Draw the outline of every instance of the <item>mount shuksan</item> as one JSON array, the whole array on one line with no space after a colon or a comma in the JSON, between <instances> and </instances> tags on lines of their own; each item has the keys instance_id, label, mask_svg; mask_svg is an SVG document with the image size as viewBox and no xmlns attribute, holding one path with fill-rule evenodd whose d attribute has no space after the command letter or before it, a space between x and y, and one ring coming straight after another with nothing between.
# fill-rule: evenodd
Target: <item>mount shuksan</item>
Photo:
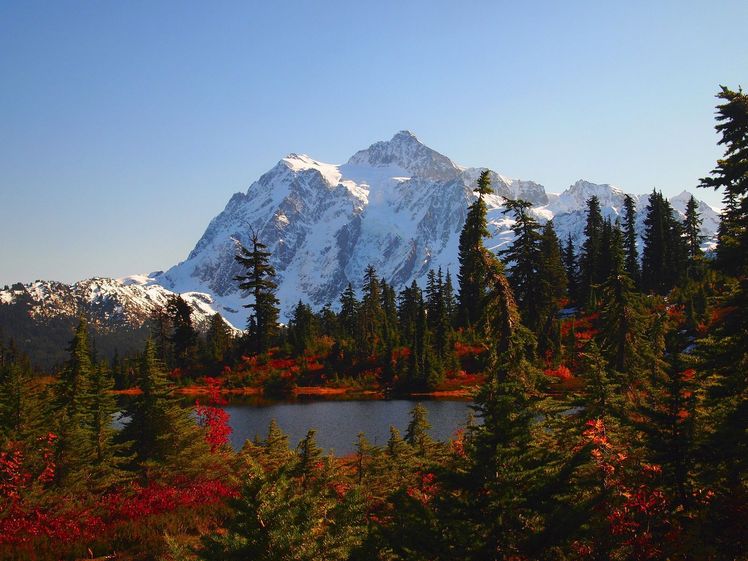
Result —
<instances>
[{"instance_id":1,"label":"mount shuksan","mask_svg":"<svg viewBox=\"0 0 748 561\"><path fill-rule=\"evenodd\" d=\"M148 280L174 292L208 293L213 299L213 307L238 328L246 322L245 300L232 278L242 272L234 260L238 242L248 246L253 230L272 253L271 261L277 272L278 294L284 319L299 299L319 308L330 303L335 309L340 294L350 282L358 289L366 266L373 265L380 277L398 288L415 280L422 284L429 269L440 267L456 276L459 266L457 256L458 240L478 176L485 168L465 168L420 142L410 131L397 132L390 141L377 142L355 154L343 165L326 164L303 154L289 154L242 193L234 194L223 211L214 218L186 260ZM604 215L616 218L623 205L624 191L612 185L600 185L580 180L560 194L546 193L544 186L534 182L511 179L490 171L493 194L486 196L490 236L485 245L496 251L512 240L512 219L503 213L503 202L507 197L532 202L534 215L542 222L552 218L560 240L565 240L569 233L578 245L582 242L587 198L598 195ZM700 203L704 235L713 240L720 216L704 202ZM670 200L675 210L682 215L690 194L685 192ZM633 195L641 212L646 207L648 195Z\"/></svg>"}]
</instances>

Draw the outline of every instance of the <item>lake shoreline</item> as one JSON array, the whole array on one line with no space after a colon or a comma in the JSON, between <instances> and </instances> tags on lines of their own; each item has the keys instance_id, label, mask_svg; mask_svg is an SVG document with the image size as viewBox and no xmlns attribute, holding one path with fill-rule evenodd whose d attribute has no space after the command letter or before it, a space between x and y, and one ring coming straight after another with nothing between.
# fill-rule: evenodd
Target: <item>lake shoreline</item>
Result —
<instances>
[{"instance_id":1,"label":"lake shoreline","mask_svg":"<svg viewBox=\"0 0 748 561\"><path fill-rule=\"evenodd\" d=\"M470 400L478 386L471 386L445 390L435 390L427 392L411 392L395 393L372 389L362 389L349 386L339 387L317 386L295 386L289 395L275 396L265 395L261 387L251 386L232 388L221 388L219 394L229 396L262 396L270 398L321 397L333 397L354 400L362 399L373 400L385 400L395 398L417 398ZM213 391L209 386L199 385L188 386L175 388L174 393L185 396L202 396L209 395ZM142 393L138 387L111 391L114 395L131 396L138 395Z\"/></svg>"}]
</instances>

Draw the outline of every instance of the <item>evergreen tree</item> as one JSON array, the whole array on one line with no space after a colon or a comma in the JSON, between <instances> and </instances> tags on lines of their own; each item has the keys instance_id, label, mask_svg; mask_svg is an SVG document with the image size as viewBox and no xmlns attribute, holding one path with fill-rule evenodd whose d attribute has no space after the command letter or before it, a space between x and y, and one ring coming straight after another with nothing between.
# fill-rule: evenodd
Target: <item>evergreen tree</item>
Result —
<instances>
[{"instance_id":1,"label":"evergreen tree","mask_svg":"<svg viewBox=\"0 0 748 561\"><path fill-rule=\"evenodd\" d=\"M316 430L310 429L304 439L302 439L297 447L298 462L295 473L301 477L303 486L307 484L308 478L312 477L320 470L323 465L322 456L322 451L318 446L316 442Z\"/></svg>"},{"instance_id":2,"label":"evergreen tree","mask_svg":"<svg viewBox=\"0 0 748 561\"><path fill-rule=\"evenodd\" d=\"M134 464L147 468L149 477L152 470L166 474L186 473L195 474L202 470L209 453L209 449L197 425L190 417L189 412L181 407L178 399L173 396L166 375L157 360L153 341L147 340L137 375L137 380L141 393L132 398L125 411L125 415L130 419L120 434L121 441L131 443Z\"/></svg>"},{"instance_id":3,"label":"evergreen tree","mask_svg":"<svg viewBox=\"0 0 748 561\"><path fill-rule=\"evenodd\" d=\"M603 226L603 218L601 213L599 199L593 195L587 202L587 218L584 232L585 238L579 259L579 300L582 305L596 307L596 286L604 280L600 275L601 241Z\"/></svg>"},{"instance_id":4,"label":"evergreen tree","mask_svg":"<svg viewBox=\"0 0 748 561\"><path fill-rule=\"evenodd\" d=\"M538 299L539 321L537 330L538 346L541 354L548 349L557 352L560 347L560 325L557 317L563 300L567 297L567 276L563 261L560 245L551 220L547 222L543 228L540 244L540 262L538 270Z\"/></svg>"},{"instance_id":5,"label":"evergreen tree","mask_svg":"<svg viewBox=\"0 0 748 561\"><path fill-rule=\"evenodd\" d=\"M455 325L455 318L457 306L456 300L454 294L454 289L450 272L448 269L447 271L444 284L444 292L445 312L450 321L451 325Z\"/></svg>"},{"instance_id":6,"label":"evergreen tree","mask_svg":"<svg viewBox=\"0 0 748 561\"><path fill-rule=\"evenodd\" d=\"M485 170L480 175L477 188L478 198L470 207L459 240L458 256L460 267L458 275L459 287L457 310L457 325L461 327L470 327L475 325L479 322L482 315L482 305L484 294L484 288L481 282L486 273L481 269L482 263L480 255L483 244L483 239L489 235L486 218L487 207L483 197L491 192L489 171Z\"/></svg>"},{"instance_id":7,"label":"evergreen tree","mask_svg":"<svg viewBox=\"0 0 748 561\"><path fill-rule=\"evenodd\" d=\"M432 348L443 364L451 362L453 351L453 337L446 293L441 267L436 274L430 269L427 279L426 303L428 327L432 335Z\"/></svg>"},{"instance_id":8,"label":"evergreen tree","mask_svg":"<svg viewBox=\"0 0 748 561\"><path fill-rule=\"evenodd\" d=\"M171 317L166 307L158 307L152 312L150 320L150 336L154 343L158 360L167 367L174 367L175 365L172 338L173 327Z\"/></svg>"},{"instance_id":9,"label":"evergreen tree","mask_svg":"<svg viewBox=\"0 0 748 561\"><path fill-rule=\"evenodd\" d=\"M739 89L736 93L723 86L717 97L724 101L717 109L717 130L721 136L719 144L726 146L724 157L718 160L711 176L701 180L701 186L723 189L725 205L717 246L717 265L722 272L737 276L715 303L715 318L707 336L698 341L699 369L703 371L700 384L706 389L704 398L697 410L702 425L699 446L700 467L699 484L714 490L716 495L711 507L710 519L714 540L724 558L740 558L747 548L744 524L734 522L744 516L748 490L745 475L748 471L748 376L748 316L745 312L748 307L748 173L748 97Z\"/></svg>"},{"instance_id":10,"label":"evergreen tree","mask_svg":"<svg viewBox=\"0 0 748 561\"><path fill-rule=\"evenodd\" d=\"M497 342L492 353L493 359L488 378L476 398L476 408L484 423L473 428L469 461L467 469L452 474L459 493L452 495L454 502L445 505L446 521L440 528L451 548L463 551L463 559L492 559L533 558L532 536L540 531L542 522L534 505L541 488L540 469L544 461L544 454L533 437L533 420L537 412L536 402L538 373L527 360L532 337L519 323L519 312L507 280L503 275L500 263L491 261L491 255L484 251L485 268L490 272L485 279L489 298L486 311L490 337ZM451 527L454 520L462 520L457 533Z\"/></svg>"},{"instance_id":11,"label":"evergreen tree","mask_svg":"<svg viewBox=\"0 0 748 561\"><path fill-rule=\"evenodd\" d=\"M748 263L748 189L748 175L746 169L748 158L748 96L739 88L737 92L723 86L717 96L723 103L717 106L717 124L715 128L721 136L718 144L725 147L724 157L718 161L710 176L702 179L700 186L723 190L724 210L722 214L717 249L717 263L723 271L733 275L745 274Z\"/></svg>"},{"instance_id":12,"label":"evergreen tree","mask_svg":"<svg viewBox=\"0 0 748 561\"><path fill-rule=\"evenodd\" d=\"M567 239L561 254L566 275L566 281L568 297L571 303L577 303L579 289L578 284L578 270L575 250L571 234L568 234Z\"/></svg>"},{"instance_id":13,"label":"evergreen tree","mask_svg":"<svg viewBox=\"0 0 748 561\"><path fill-rule=\"evenodd\" d=\"M682 225L674 218L672 207L660 192L653 191L649 198L645 220L644 246L642 256L642 288L647 291L663 295L670 291L681 278L685 270L685 246Z\"/></svg>"},{"instance_id":14,"label":"evergreen tree","mask_svg":"<svg viewBox=\"0 0 748 561\"><path fill-rule=\"evenodd\" d=\"M262 452L263 456L262 461L264 467L271 471L276 470L287 464L293 454L289 447L289 438L280 428L275 419L272 419L269 425L266 439L262 443Z\"/></svg>"},{"instance_id":15,"label":"evergreen tree","mask_svg":"<svg viewBox=\"0 0 748 561\"><path fill-rule=\"evenodd\" d=\"M343 331L341 335L348 338L352 338L357 334L358 318L358 313L360 304L350 281L340 298L341 309L338 317L340 326Z\"/></svg>"},{"instance_id":16,"label":"evergreen tree","mask_svg":"<svg viewBox=\"0 0 748 561\"><path fill-rule=\"evenodd\" d=\"M635 286L639 286L641 274L638 249L637 245L638 237L636 226L636 204L633 198L627 194L624 198L624 205L623 240L625 252L625 270Z\"/></svg>"},{"instance_id":17,"label":"evergreen tree","mask_svg":"<svg viewBox=\"0 0 748 561\"><path fill-rule=\"evenodd\" d=\"M394 288L386 282L382 281L382 300L381 304L383 315L383 326L384 348L391 350L399 341L398 319L397 310L397 297Z\"/></svg>"},{"instance_id":18,"label":"evergreen tree","mask_svg":"<svg viewBox=\"0 0 748 561\"><path fill-rule=\"evenodd\" d=\"M126 475L122 468L127 459L123 454L128 444L114 444L118 432L113 426L112 422L119 409L115 396L112 392L114 388L114 380L108 367L105 362L100 362L93 369L91 380L91 401L88 407L90 414L91 433L94 444L94 454L92 462L92 475L89 489L106 489L122 482Z\"/></svg>"},{"instance_id":19,"label":"evergreen tree","mask_svg":"<svg viewBox=\"0 0 748 561\"><path fill-rule=\"evenodd\" d=\"M626 269L626 258L622 231L617 227L613 231L610 248L612 269L606 281L602 286L603 304L601 316L602 334L602 350L608 361L609 367L621 373L631 373L642 367L642 353L646 345L646 337L643 330L638 293L634 293L634 285Z\"/></svg>"},{"instance_id":20,"label":"evergreen tree","mask_svg":"<svg viewBox=\"0 0 748 561\"><path fill-rule=\"evenodd\" d=\"M55 431L59 438L59 444L57 450L57 479L62 485L76 486L88 484L91 476L91 466L95 456L94 437L92 431L89 405L93 397L91 381L94 369L91 358L87 322L81 318L76 328L74 336L68 348L70 355L54 388L54 409Z\"/></svg>"},{"instance_id":21,"label":"evergreen tree","mask_svg":"<svg viewBox=\"0 0 748 561\"><path fill-rule=\"evenodd\" d=\"M410 419L405 436L405 440L416 452L422 459L427 457L433 444L433 440L427 432L431 429L431 425L428 420L428 413L426 409L422 404L418 403L410 412Z\"/></svg>"},{"instance_id":22,"label":"evergreen tree","mask_svg":"<svg viewBox=\"0 0 748 561\"><path fill-rule=\"evenodd\" d=\"M277 285L273 280L276 275L275 269L269 264L270 253L266 250L266 246L260 242L257 234L253 231L251 240L252 248L248 249L239 244L239 252L234 258L245 270L247 274L235 276L235 280L239 281L239 289L249 292L253 299L251 303L245 305L251 312L248 321L248 335L251 350L256 353L263 353L269 349L278 333L279 302L276 296Z\"/></svg>"},{"instance_id":23,"label":"evergreen tree","mask_svg":"<svg viewBox=\"0 0 748 561\"><path fill-rule=\"evenodd\" d=\"M217 366L222 366L225 362L231 347L232 336L228 326L219 313L215 313L211 318L206 337L206 352L208 361Z\"/></svg>"},{"instance_id":24,"label":"evergreen tree","mask_svg":"<svg viewBox=\"0 0 748 561\"><path fill-rule=\"evenodd\" d=\"M42 434L48 427L45 412L47 405L43 398L40 386L34 378L30 362L28 358L17 350L12 342L6 349L0 340L0 449L4 449L4 443L13 441L21 443L27 446L34 443L35 438Z\"/></svg>"},{"instance_id":25,"label":"evergreen tree","mask_svg":"<svg viewBox=\"0 0 748 561\"><path fill-rule=\"evenodd\" d=\"M523 317L525 324L533 330L537 329L540 323L540 280L539 276L541 264L541 241L540 226L530 213L531 203L521 200L506 200L504 213L513 212L515 222L512 227L514 234L514 239L506 250L502 250L500 254L507 265L507 275Z\"/></svg>"},{"instance_id":26,"label":"evergreen tree","mask_svg":"<svg viewBox=\"0 0 748 561\"><path fill-rule=\"evenodd\" d=\"M613 224L610 218L606 217L603 221L602 231L600 237L600 250L597 271L597 277L602 284L609 276L613 269L613 264L614 256L612 251L613 233Z\"/></svg>"},{"instance_id":27,"label":"evergreen tree","mask_svg":"<svg viewBox=\"0 0 748 561\"><path fill-rule=\"evenodd\" d=\"M292 312L291 318L288 325L288 341L291 346L292 351L297 355L303 354L306 350L312 346L318 334L317 321L310 307L299 300Z\"/></svg>"},{"instance_id":28,"label":"evergreen tree","mask_svg":"<svg viewBox=\"0 0 748 561\"><path fill-rule=\"evenodd\" d=\"M688 262L687 275L689 279L699 279L704 268L703 257L703 252L701 249L701 244L704 238L701 233L702 220L698 208L698 203L692 195L688 200L685 212L684 229L684 233Z\"/></svg>"},{"instance_id":29,"label":"evergreen tree","mask_svg":"<svg viewBox=\"0 0 748 561\"><path fill-rule=\"evenodd\" d=\"M398 308L398 313L400 328L401 340L404 344L411 345L416 336L416 330L419 317L419 312L422 306L422 292L414 279L410 286L403 289L399 295Z\"/></svg>"},{"instance_id":30,"label":"evergreen tree","mask_svg":"<svg viewBox=\"0 0 748 561\"><path fill-rule=\"evenodd\" d=\"M232 504L232 514L227 522L225 531L203 538L203 547L199 552L200 558L209 561L238 561L250 559L260 561L345 561L351 558L352 553L362 542L366 534L365 505L360 494L354 490L339 497L332 482L338 475L332 463L326 462L315 481L293 477L284 469L265 473L256 465L250 464L240 495Z\"/></svg>"},{"instance_id":31,"label":"evergreen tree","mask_svg":"<svg viewBox=\"0 0 748 561\"><path fill-rule=\"evenodd\" d=\"M369 265L365 270L363 282L363 295L358 316L359 323L358 332L361 336L357 338L361 352L366 356L373 356L381 349L384 336L384 328L385 318L382 306L382 294L380 281L373 266Z\"/></svg>"},{"instance_id":32,"label":"evergreen tree","mask_svg":"<svg viewBox=\"0 0 748 561\"><path fill-rule=\"evenodd\" d=\"M173 330L170 339L174 355L174 360L177 367L182 368L187 368L194 363L197 345L197 332L193 325L191 316L192 312L191 308L181 295L175 295L169 299L167 306L167 310Z\"/></svg>"}]
</instances>

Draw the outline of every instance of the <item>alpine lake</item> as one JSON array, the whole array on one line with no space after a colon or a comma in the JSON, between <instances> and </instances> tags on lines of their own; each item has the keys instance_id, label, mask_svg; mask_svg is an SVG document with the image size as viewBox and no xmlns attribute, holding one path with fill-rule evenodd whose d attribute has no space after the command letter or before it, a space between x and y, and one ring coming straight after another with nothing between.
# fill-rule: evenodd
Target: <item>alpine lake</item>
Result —
<instances>
[{"instance_id":1,"label":"alpine lake","mask_svg":"<svg viewBox=\"0 0 748 561\"><path fill-rule=\"evenodd\" d=\"M466 426L472 410L470 400L413 398L395 399L361 399L301 398L279 401L253 396L231 396L229 403L223 407L230 415L229 424L233 430L230 439L232 446L238 451L247 440L264 439L267 434L269 424L274 418L282 430L289 436L290 446L295 447L306 435L309 429L315 429L317 444L326 451L341 456L354 452L359 433L363 432L370 443L377 446L385 446L390 437L390 426L396 427L404 437L410 418L411 410L419 403L426 408L431 426L429 433L434 439L446 441L453 437L456 431Z\"/></svg>"}]
</instances>

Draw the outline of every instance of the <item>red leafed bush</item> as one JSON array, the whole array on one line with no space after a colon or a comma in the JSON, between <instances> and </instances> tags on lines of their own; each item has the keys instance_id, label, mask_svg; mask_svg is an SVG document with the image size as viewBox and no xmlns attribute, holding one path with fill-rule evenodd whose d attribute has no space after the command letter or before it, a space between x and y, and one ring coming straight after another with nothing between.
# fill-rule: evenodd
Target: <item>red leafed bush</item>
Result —
<instances>
[{"instance_id":1,"label":"red leafed bush","mask_svg":"<svg viewBox=\"0 0 748 561\"><path fill-rule=\"evenodd\" d=\"M670 520L671 502L657 483L661 475L661 466L639 462L608 437L603 419L595 419L587 422L587 427L583 434L584 443L591 446L591 458L601 474L607 497L599 508L608 524L608 530L619 552L628 559L643 560L662 558L662 538L677 539L678 527ZM587 556L594 557L594 544L577 543L577 552L585 551Z\"/></svg>"},{"instance_id":2,"label":"red leafed bush","mask_svg":"<svg viewBox=\"0 0 748 561\"><path fill-rule=\"evenodd\" d=\"M225 410L216 405L223 405L227 403L220 392L221 388L222 380L216 378L206 377L204 379L208 387L209 402L211 405L205 406L196 401L196 412L199 424L206 429L206 441L210 446L211 452L215 452L228 443L232 429L229 424L230 416Z\"/></svg>"},{"instance_id":3,"label":"red leafed bush","mask_svg":"<svg viewBox=\"0 0 748 561\"><path fill-rule=\"evenodd\" d=\"M438 485L436 480L436 476L432 473L422 473L418 482L418 485L407 489L407 494L412 498L424 505L428 504L436 495L438 491Z\"/></svg>"},{"instance_id":4,"label":"red leafed bush","mask_svg":"<svg viewBox=\"0 0 748 561\"><path fill-rule=\"evenodd\" d=\"M561 380L569 380L573 377L571 372L569 368L562 364L555 368L546 368L544 371L545 375L557 378Z\"/></svg>"}]
</instances>

